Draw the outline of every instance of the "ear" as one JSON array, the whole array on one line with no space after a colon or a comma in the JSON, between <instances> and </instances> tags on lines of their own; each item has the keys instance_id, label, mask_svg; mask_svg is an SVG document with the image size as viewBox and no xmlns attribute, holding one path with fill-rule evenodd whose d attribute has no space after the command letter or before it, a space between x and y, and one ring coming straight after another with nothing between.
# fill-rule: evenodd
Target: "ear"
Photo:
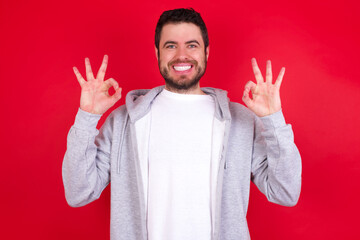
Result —
<instances>
[{"instance_id":1,"label":"ear","mask_svg":"<svg viewBox=\"0 0 360 240\"><path fill-rule=\"evenodd\" d=\"M209 54L210 50L210 46L209 45L206 49L205 53L206 55L206 60L208 61Z\"/></svg>"},{"instance_id":2,"label":"ear","mask_svg":"<svg viewBox=\"0 0 360 240\"><path fill-rule=\"evenodd\" d=\"M158 50L155 45L155 53L157 61L159 60L158 57L159 56L158 54Z\"/></svg>"}]
</instances>

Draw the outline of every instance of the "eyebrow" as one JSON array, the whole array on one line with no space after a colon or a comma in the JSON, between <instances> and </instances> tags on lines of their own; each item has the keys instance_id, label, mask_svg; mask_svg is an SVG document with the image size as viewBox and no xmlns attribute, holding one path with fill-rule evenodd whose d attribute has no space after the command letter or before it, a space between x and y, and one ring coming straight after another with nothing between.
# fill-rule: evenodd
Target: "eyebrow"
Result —
<instances>
[{"instance_id":1,"label":"eyebrow","mask_svg":"<svg viewBox=\"0 0 360 240\"><path fill-rule=\"evenodd\" d=\"M164 47L168 44L177 44L177 42L173 41L167 41L163 44L163 48Z\"/></svg>"},{"instance_id":2,"label":"eyebrow","mask_svg":"<svg viewBox=\"0 0 360 240\"><path fill-rule=\"evenodd\" d=\"M201 44L196 40L189 40L191 41L187 41L186 44L195 43L199 45Z\"/></svg>"},{"instance_id":3,"label":"eyebrow","mask_svg":"<svg viewBox=\"0 0 360 240\"><path fill-rule=\"evenodd\" d=\"M164 47L168 44L178 44L178 42L174 41L167 41L163 44L163 48ZM195 43L199 45L201 44L196 40L191 40L184 43L186 44Z\"/></svg>"}]
</instances>

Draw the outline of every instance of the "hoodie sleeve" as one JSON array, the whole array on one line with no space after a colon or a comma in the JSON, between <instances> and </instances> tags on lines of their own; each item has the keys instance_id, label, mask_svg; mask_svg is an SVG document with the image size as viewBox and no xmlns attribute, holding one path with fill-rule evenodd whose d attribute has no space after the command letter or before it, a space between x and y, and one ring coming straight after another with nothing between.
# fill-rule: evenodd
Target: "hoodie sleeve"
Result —
<instances>
[{"instance_id":1,"label":"hoodie sleeve","mask_svg":"<svg viewBox=\"0 0 360 240\"><path fill-rule=\"evenodd\" d=\"M262 193L266 195L267 199L271 202L286 206L293 206L297 204L300 195L301 187L301 179L302 167L300 154L294 142L294 137L291 125L286 123L281 110L271 115L260 118L256 117L255 124L255 136L253 148L252 171L252 180Z\"/></svg>"},{"instance_id":2,"label":"hoodie sleeve","mask_svg":"<svg viewBox=\"0 0 360 240\"><path fill-rule=\"evenodd\" d=\"M71 128L68 134L67 141L67 149L63 161L62 170L62 174L66 200L70 206L75 207L83 206L99 198L102 191L109 183L110 169L111 131L111 116L107 119L99 131L96 127L101 115L92 114L79 109L75 119L75 123Z\"/></svg>"}]
</instances>

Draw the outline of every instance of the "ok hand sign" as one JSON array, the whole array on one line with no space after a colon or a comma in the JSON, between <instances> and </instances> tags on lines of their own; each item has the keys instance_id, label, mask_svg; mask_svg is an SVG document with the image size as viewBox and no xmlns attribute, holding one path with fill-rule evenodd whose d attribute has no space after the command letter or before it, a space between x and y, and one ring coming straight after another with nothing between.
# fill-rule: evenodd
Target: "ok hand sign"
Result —
<instances>
[{"instance_id":1,"label":"ok hand sign","mask_svg":"<svg viewBox=\"0 0 360 240\"><path fill-rule=\"evenodd\" d=\"M121 89L116 81L112 77L104 81L104 78L108 62L108 57L109 56L105 55L101 66L97 74L97 78L94 78L89 59L85 57L85 61L86 73L87 81L85 81L76 67L73 67L74 72L81 87L80 108L85 111L91 113L100 115L104 113L118 101L121 97ZM111 86L115 89L115 92L111 97L108 92L108 91Z\"/></svg>"},{"instance_id":2,"label":"ok hand sign","mask_svg":"<svg viewBox=\"0 0 360 240\"><path fill-rule=\"evenodd\" d=\"M269 115L281 110L280 92L280 88L283 77L285 72L284 66L280 71L279 75L274 84L272 82L272 71L271 64L270 60L267 61L266 70L266 78L265 82L255 59L255 58L251 59L253 70L257 83L256 84L250 80L245 86L244 94L242 99L249 109L253 111L257 116L261 117ZM250 90L252 94L252 99L250 96Z\"/></svg>"}]
</instances>

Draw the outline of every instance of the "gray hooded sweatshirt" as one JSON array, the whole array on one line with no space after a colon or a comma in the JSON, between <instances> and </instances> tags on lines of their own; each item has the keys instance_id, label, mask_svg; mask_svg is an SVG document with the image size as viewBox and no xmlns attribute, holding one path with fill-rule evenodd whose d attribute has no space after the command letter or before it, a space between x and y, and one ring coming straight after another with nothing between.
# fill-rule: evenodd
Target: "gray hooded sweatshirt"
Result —
<instances>
[{"instance_id":1,"label":"gray hooded sweatshirt","mask_svg":"<svg viewBox=\"0 0 360 240\"><path fill-rule=\"evenodd\" d=\"M301 184L301 157L295 144L291 125L286 123L281 111L260 118L241 104L230 102L226 91L212 88L201 88L205 93L213 97L215 102L215 121L223 136L221 153L218 157L219 164L217 184L213 231L211 240L235 240L250 239L246 218L249 198L250 180L254 183L270 202L288 206L295 206L300 196ZM64 157L62 169L66 200L71 207L81 207L99 198L104 188L111 182L111 215L110 226L111 240L147 240L147 222L145 197L139 157L139 144L147 146L146 138L139 140L137 138L135 123L147 116L151 109L151 103L165 86L161 86L150 90L136 90L129 92L126 98L126 104L114 110L106 120L99 131L96 127L101 116L85 112L80 109L76 116L74 125L70 129L67 140L67 150Z\"/></svg>"}]
</instances>

